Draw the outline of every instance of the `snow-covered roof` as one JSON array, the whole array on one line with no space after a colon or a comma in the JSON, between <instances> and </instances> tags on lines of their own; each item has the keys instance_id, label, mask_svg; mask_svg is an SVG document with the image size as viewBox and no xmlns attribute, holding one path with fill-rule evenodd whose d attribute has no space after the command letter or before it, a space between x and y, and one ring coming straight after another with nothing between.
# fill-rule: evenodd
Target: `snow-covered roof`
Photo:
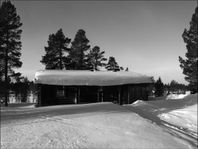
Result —
<instances>
[{"instance_id":1,"label":"snow-covered roof","mask_svg":"<svg viewBox=\"0 0 198 149\"><path fill-rule=\"evenodd\" d=\"M111 86L115 85L132 84L152 83L153 83L152 77L147 76L137 73L133 72L121 71L116 72L106 71L94 71L70 70L40 70L42 71L37 71L35 75L35 83L39 84L58 85L63 85L67 86L71 85L86 86Z\"/></svg>"}]
</instances>

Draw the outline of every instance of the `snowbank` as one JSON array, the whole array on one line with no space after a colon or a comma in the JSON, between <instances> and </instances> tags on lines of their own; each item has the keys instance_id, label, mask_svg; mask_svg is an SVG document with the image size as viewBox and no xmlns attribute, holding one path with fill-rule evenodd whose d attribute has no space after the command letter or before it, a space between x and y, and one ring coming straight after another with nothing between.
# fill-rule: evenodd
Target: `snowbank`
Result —
<instances>
[{"instance_id":1,"label":"snowbank","mask_svg":"<svg viewBox=\"0 0 198 149\"><path fill-rule=\"evenodd\" d=\"M166 98L167 100L174 99L182 99L187 96L190 95L190 92L186 92L186 94L169 94Z\"/></svg>"},{"instance_id":2,"label":"snowbank","mask_svg":"<svg viewBox=\"0 0 198 149\"><path fill-rule=\"evenodd\" d=\"M138 114L146 119L150 120L150 121L159 125L167 129L167 131L171 133L171 134L179 137L186 141L186 140L192 144L194 148L197 148L198 143L197 140L198 139L197 132L197 98L198 94L191 94L179 100L161 100L143 101L143 104L141 101L137 101L135 104L127 105L125 107L130 110L137 113Z\"/></svg>"},{"instance_id":3,"label":"snowbank","mask_svg":"<svg viewBox=\"0 0 198 149\"><path fill-rule=\"evenodd\" d=\"M196 135L197 133L197 103L196 105L190 106L184 108L171 111L167 113L163 113L159 115L160 119L164 120L172 124L182 127L191 131L195 132Z\"/></svg>"},{"instance_id":4,"label":"snowbank","mask_svg":"<svg viewBox=\"0 0 198 149\"><path fill-rule=\"evenodd\" d=\"M142 105L146 103L142 100L136 100L136 101L131 104L131 105L136 106Z\"/></svg>"}]
</instances>

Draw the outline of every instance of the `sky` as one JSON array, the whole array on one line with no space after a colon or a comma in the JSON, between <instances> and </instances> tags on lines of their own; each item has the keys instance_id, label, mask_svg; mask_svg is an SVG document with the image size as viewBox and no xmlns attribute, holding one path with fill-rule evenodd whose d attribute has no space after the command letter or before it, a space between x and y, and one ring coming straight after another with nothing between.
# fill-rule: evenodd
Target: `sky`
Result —
<instances>
[{"instance_id":1,"label":"sky","mask_svg":"<svg viewBox=\"0 0 198 149\"><path fill-rule=\"evenodd\" d=\"M21 59L23 63L22 68L15 70L22 72L22 74L32 80L34 79L35 71L46 68L40 63L41 57L45 54L44 47L47 46L47 41L50 34L55 33L62 27L65 36L73 40L76 33L79 29L84 29L92 47L98 45L100 49L105 51L105 57L114 56L120 66L127 67L132 71L144 74L149 76L153 76L156 80L159 76L164 83L170 83L171 80L175 80L181 83L187 83L184 79L178 58L180 56L184 58L187 50L182 38L182 34L185 28L189 29L189 23L197 5L195 1L62 1L37 1L39 0L29 1L16 0L12 2L15 6L23 24L21 28L23 31L21 36L22 46L22 54Z\"/></svg>"}]
</instances>

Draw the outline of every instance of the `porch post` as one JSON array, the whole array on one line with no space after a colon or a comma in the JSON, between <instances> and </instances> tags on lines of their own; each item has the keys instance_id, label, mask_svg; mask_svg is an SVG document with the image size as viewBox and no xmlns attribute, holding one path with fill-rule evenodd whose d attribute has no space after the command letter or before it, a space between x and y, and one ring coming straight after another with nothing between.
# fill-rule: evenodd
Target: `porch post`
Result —
<instances>
[{"instance_id":1,"label":"porch post","mask_svg":"<svg viewBox=\"0 0 198 149\"><path fill-rule=\"evenodd\" d=\"M100 96L99 95L100 91L100 87L98 87L97 90L97 102L101 101L100 100Z\"/></svg>"},{"instance_id":2,"label":"porch post","mask_svg":"<svg viewBox=\"0 0 198 149\"><path fill-rule=\"evenodd\" d=\"M103 102L103 87L101 87L101 102Z\"/></svg>"},{"instance_id":3,"label":"porch post","mask_svg":"<svg viewBox=\"0 0 198 149\"><path fill-rule=\"evenodd\" d=\"M38 93L37 98L38 96L37 102L37 106L40 107L41 106L42 94L41 96L42 93L41 84L39 84L37 85L38 91Z\"/></svg>"},{"instance_id":4,"label":"porch post","mask_svg":"<svg viewBox=\"0 0 198 149\"><path fill-rule=\"evenodd\" d=\"M78 102L78 98L77 100L78 96L77 98L78 88L76 86L75 91L75 95L74 100L76 105Z\"/></svg>"},{"instance_id":5,"label":"porch post","mask_svg":"<svg viewBox=\"0 0 198 149\"><path fill-rule=\"evenodd\" d=\"M120 105L121 103L121 92L120 94L121 90L120 85L118 88L118 101Z\"/></svg>"},{"instance_id":6,"label":"porch post","mask_svg":"<svg viewBox=\"0 0 198 149\"><path fill-rule=\"evenodd\" d=\"M129 91L130 91L129 86L127 86L127 95L128 105L130 102Z\"/></svg>"},{"instance_id":7,"label":"porch post","mask_svg":"<svg viewBox=\"0 0 198 149\"><path fill-rule=\"evenodd\" d=\"M78 87L78 88L77 92L78 91L77 95L78 95L77 99L77 103L80 103L80 87Z\"/></svg>"}]
</instances>

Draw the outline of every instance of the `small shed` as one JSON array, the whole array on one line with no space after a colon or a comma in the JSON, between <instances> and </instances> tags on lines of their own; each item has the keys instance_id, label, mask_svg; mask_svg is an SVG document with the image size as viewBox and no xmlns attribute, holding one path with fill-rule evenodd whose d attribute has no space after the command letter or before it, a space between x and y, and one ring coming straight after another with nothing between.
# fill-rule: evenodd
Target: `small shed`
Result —
<instances>
[{"instance_id":1,"label":"small shed","mask_svg":"<svg viewBox=\"0 0 198 149\"><path fill-rule=\"evenodd\" d=\"M35 82L38 87L38 106L65 104L91 103L96 102L102 102L106 101L111 102L122 104L130 104L137 100L148 100L148 96L149 86L154 83L152 77L133 72L123 71L111 72L113 71L98 71L70 70L42 70L36 72L35 77Z\"/></svg>"}]
</instances>

